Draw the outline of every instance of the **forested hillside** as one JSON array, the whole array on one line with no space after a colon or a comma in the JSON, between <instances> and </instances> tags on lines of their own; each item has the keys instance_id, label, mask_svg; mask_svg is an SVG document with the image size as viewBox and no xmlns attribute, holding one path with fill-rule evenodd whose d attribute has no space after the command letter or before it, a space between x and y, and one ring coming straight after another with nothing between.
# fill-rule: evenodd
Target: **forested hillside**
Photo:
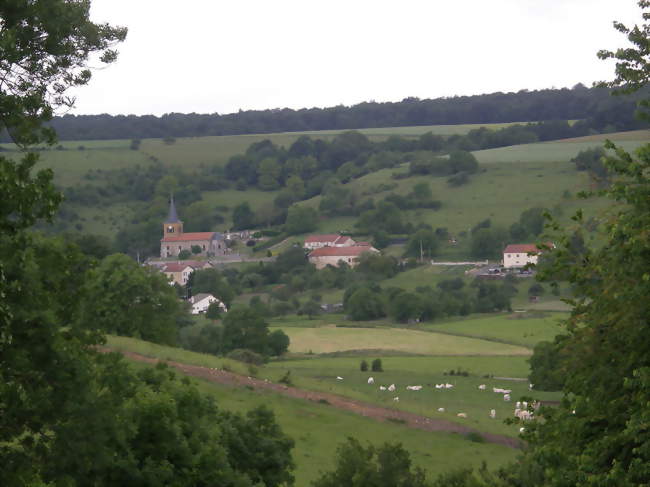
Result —
<instances>
[{"instance_id":1,"label":"forested hillside","mask_svg":"<svg viewBox=\"0 0 650 487\"><path fill-rule=\"evenodd\" d=\"M392 127L422 125L486 123L557 120L584 120L585 134L590 129L600 132L642 128L648 126L634 118L635 105L648 91L628 97L611 97L609 88L588 88L578 84L571 89L523 90L516 93L496 93L472 96L430 99L407 98L399 102L365 102L350 107L342 106L293 110L288 108L258 111L242 111L230 114L192 114L171 113L158 117L151 115L137 116L86 115L57 117L51 123L61 140L97 140L133 138L192 137L215 135L227 135L379 127ZM3 141L9 141L5 133Z\"/></svg>"}]
</instances>

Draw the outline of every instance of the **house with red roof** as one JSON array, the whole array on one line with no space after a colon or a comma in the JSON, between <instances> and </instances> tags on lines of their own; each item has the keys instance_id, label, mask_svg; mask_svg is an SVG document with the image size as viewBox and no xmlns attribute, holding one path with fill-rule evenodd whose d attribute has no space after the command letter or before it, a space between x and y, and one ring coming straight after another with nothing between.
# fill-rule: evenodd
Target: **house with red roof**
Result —
<instances>
[{"instance_id":1,"label":"house with red roof","mask_svg":"<svg viewBox=\"0 0 650 487\"><path fill-rule=\"evenodd\" d=\"M176 257L182 250L187 250L196 255L210 256L225 255L227 248L223 235L217 232L183 232L183 222L179 219L174 202L173 195L170 202L169 214L163 225L163 237L161 240L161 258Z\"/></svg>"},{"instance_id":2,"label":"house with red roof","mask_svg":"<svg viewBox=\"0 0 650 487\"><path fill-rule=\"evenodd\" d=\"M180 285L185 285L188 281L190 276L195 270L194 268L186 263L182 262L169 262L160 267L160 271L165 274L168 278L171 284L176 283Z\"/></svg>"},{"instance_id":3,"label":"house with red roof","mask_svg":"<svg viewBox=\"0 0 650 487\"><path fill-rule=\"evenodd\" d=\"M321 235L311 235L306 238L303 247L311 250L326 247L347 247L355 245L355 241L349 237L336 234L323 234Z\"/></svg>"},{"instance_id":4,"label":"house with red roof","mask_svg":"<svg viewBox=\"0 0 650 487\"><path fill-rule=\"evenodd\" d=\"M510 244L503 250L503 266L506 268L516 268L523 267L529 264L537 264L539 255L543 251L538 248L536 244Z\"/></svg>"},{"instance_id":5,"label":"house with red roof","mask_svg":"<svg viewBox=\"0 0 650 487\"><path fill-rule=\"evenodd\" d=\"M318 270L328 265L337 266L343 262L352 267L357 266L360 256L365 253L380 252L370 245L353 245L342 247L326 246L312 250L308 256L309 262L315 265Z\"/></svg>"}]
</instances>

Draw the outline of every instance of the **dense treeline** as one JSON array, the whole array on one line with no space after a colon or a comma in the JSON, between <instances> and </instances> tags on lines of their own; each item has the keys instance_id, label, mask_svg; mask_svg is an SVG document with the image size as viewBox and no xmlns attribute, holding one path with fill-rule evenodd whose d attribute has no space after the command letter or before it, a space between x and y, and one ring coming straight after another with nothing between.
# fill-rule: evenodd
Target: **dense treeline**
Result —
<instances>
[{"instance_id":1,"label":"dense treeline","mask_svg":"<svg viewBox=\"0 0 650 487\"><path fill-rule=\"evenodd\" d=\"M55 118L51 123L61 140L79 140L210 136L294 131L445 124L494 123L536 120L559 120L588 119L591 126L600 131L608 127L617 130L635 129L643 126L633 115L637 101L644 94L627 97L610 97L610 90L603 88L587 88L580 84L571 89L551 89L510 93L498 93L470 96L430 99L407 98L399 102L366 102L348 107L342 106L294 110L285 108L259 111L242 111L230 114L189 114L171 113L158 117L151 115L136 116L132 115L69 115Z\"/></svg>"}]
</instances>

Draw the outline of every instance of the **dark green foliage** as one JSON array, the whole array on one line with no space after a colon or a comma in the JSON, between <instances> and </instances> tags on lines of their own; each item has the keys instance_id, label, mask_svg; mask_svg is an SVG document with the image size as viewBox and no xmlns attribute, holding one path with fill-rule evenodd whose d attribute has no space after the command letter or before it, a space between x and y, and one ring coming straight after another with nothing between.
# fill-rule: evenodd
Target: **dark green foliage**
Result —
<instances>
[{"instance_id":1,"label":"dark green foliage","mask_svg":"<svg viewBox=\"0 0 650 487\"><path fill-rule=\"evenodd\" d=\"M258 365L258 366L264 364L265 360L264 356L254 352L248 349L234 349L226 354L225 356L230 359L235 360L249 364Z\"/></svg>"},{"instance_id":2,"label":"dark green foliage","mask_svg":"<svg viewBox=\"0 0 650 487\"><path fill-rule=\"evenodd\" d=\"M360 362L360 371L364 372L367 371L368 371L368 363L365 359Z\"/></svg>"},{"instance_id":3,"label":"dark green foliage","mask_svg":"<svg viewBox=\"0 0 650 487\"><path fill-rule=\"evenodd\" d=\"M232 216L234 228L235 230L239 230L248 229L254 226L255 222L255 216L250 207L249 202L244 202L234 208Z\"/></svg>"},{"instance_id":4,"label":"dark green foliage","mask_svg":"<svg viewBox=\"0 0 650 487\"><path fill-rule=\"evenodd\" d=\"M533 383L536 390L549 391L558 391L563 388L566 374L569 373L563 365L562 357L563 355L562 349L564 340L567 337L559 336L552 342L542 341L535 345L533 354L529 360L531 371L529 377L530 382Z\"/></svg>"},{"instance_id":5,"label":"dark green foliage","mask_svg":"<svg viewBox=\"0 0 650 487\"><path fill-rule=\"evenodd\" d=\"M378 358L379 359L374 359L371 364L371 370L374 372L383 372L382 360Z\"/></svg>"},{"instance_id":6,"label":"dark green foliage","mask_svg":"<svg viewBox=\"0 0 650 487\"><path fill-rule=\"evenodd\" d=\"M545 289L541 283L532 283L528 290L528 294L531 296L540 296L544 294L545 293Z\"/></svg>"},{"instance_id":7,"label":"dark green foliage","mask_svg":"<svg viewBox=\"0 0 650 487\"><path fill-rule=\"evenodd\" d=\"M281 330L275 330L269 334L268 340L268 344L271 356L280 356L287 352L290 344L290 340L288 336Z\"/></svg>"},{"instance_id":8,"label":"dark green foliage","mask_svg":"<svg viewBox=\"0 0 650 487\"><path fill-rule=\"evenodd\" d=\"M218 269L209 268L193 272L190 276L187 287L191 289L192 295L203 293L211 294L223 302L229 308L235 295L235 291L229 282Z\"/></svg>"},{"instance_id":9,"label":"dark green foliage","mask_svg":"<svg viewBox=\"0 0 650 487\"><path fill-rule=\"evenodd\" d=\"M154 269L142 267L130 258L122 254L114 254L104 259L97 268L91 271L86 282L80 320L81 324L103 332L135 337L164 344L174 344L176 340L177 322L181 315L187 312L178 300L174 289L170 287L165 276Z\"/></svg>"},{"instance_id":10,"label":"dark green foliage","mask_svg":"<svg viewBox=\"0 0 650 487\"><path fill-rule=\"evenodd\" d=\"M417 467L412 466L409 453L398 443L394 444L386 443L377 447L370 445L366 447L353 438L348 438L346 442L338 446L336 464L334 470L323 474L319 479L312 483L312 487L339 487L344 485L351 487L424 487L428 485L423 471Z\"/></svg>"},{"instance_id":11,"label":"dark green foliage","mask_svg":"<svg viewBox=\"0 0 650 487\"><path fill-rule=\"evenodd\" d=\"M209 319L213 320L217 320L220 318L222 310L219 302L212 302L208 307L206 311L206 317Z\"/></svg>"},{"instance_id":12,"label":"dark green foliage","mask_svg":"<svg viewBox=\"0 0 650 487\"><path fill-rule=\"evenodd\" d=\"M481 259L501 259L503 250L509 241L509 236L507 230L497 227L490 227L488 228L479 228L472 231L470 246L470 252L473 257Z\"/></svg>"},{"instance_id":13,"label":"dark green foliage","mask_svg":"<svg viewBox=\"0 0 650 487\"><path fill-rule=\"evenodd\" d=\"M318 222L318 213L314 208L303 206L291 206L288 210L285 226L285 230L288 234L292 235L310 232L316 229Z\"/></svg>"},{"instance_id":14,"label":"dark green foliage","mask_svg":"<svg viewBox=\"0 0 650 487\"><path fill-rule=\"evenodd\" d=\"M191 251L187 249L182 249L178 254L178 259L182 260L186 260L190 258L192 256L192 252Z\"/></svg>"},{"instance_id":15,"label":"dark green foliage","mask_svg":"<svg viewBox=\"0 0 650 487\"><path fill-rule=\"evenodd\" d=\"M344 303L344 309L351 319L357 321L363 321L375 319L385 316L384 305L381 294L367 287L361 287L354 291Z\"/></svg>"},{"instance_id":16,"label":"dark green foliage","mask_svg":"<svg viewBox=\"0 0 650 487\"><path fill-rule=\"evenodd\" d=\"M406 245L405 256L420 258L425 258L429 259L435 256L438 250L440 243L439 238L432 229L420 229L410 237Z\"/></svg>"}]
</instances>

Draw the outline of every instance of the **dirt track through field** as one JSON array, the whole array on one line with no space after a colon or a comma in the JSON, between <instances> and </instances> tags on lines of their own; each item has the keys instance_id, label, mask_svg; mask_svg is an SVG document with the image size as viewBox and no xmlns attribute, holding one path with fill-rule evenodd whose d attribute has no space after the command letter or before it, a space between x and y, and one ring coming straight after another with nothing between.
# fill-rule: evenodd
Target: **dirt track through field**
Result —
<instances>
[{"instance_id":1,"label":"dirt track through field","mask_svg":"<svg viewBox=\"0 0 650 487\"><path fill-rule=\"evenodd\" d=\"M152 364L163 362L189 376L224 385L235 387L251 387L257 390L273 392L296 399L306 400L329 405L329 406L348 411L379 421L396 421L408 427L425 431L434 431L464 434L473 432L478 433L488 442L515 448L521 448L521 443L518 439L496 434L482 432L444 419L432 418L411 413L382 407L333 394L306 390L245 376L222 370L147 357L133 352L121 351L123 355L132 360Z\"/></svg>"}]
</instances>

